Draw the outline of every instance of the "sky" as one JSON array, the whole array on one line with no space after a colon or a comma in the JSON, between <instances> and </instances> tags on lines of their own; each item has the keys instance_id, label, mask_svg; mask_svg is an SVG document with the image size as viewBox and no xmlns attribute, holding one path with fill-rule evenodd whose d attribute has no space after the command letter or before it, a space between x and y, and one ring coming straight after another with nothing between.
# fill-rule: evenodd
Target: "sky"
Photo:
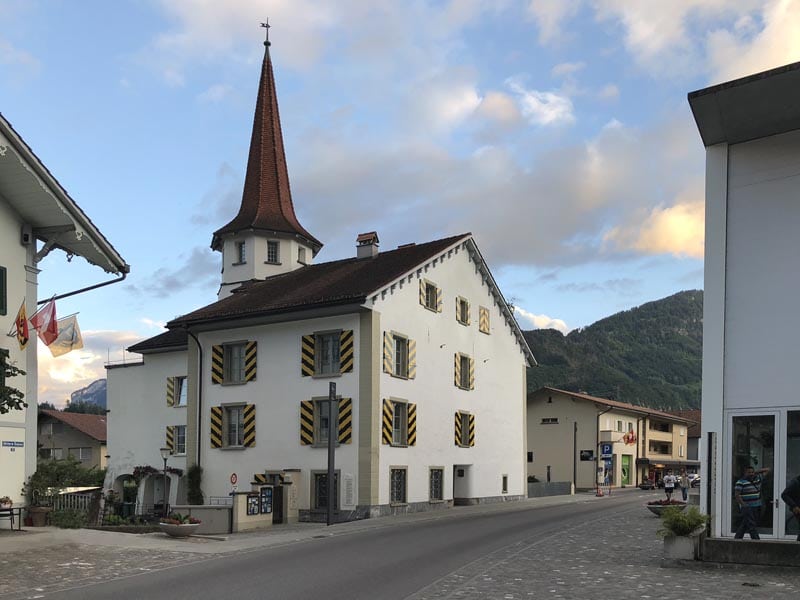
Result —
<instances>
[{"instance_id":1,"label":"sky","mask_svg":"<svg viewBox=\"0 0 800 600\"><path fill-rule=\"evenodd\" d=\"M336 0L119 0L0 0L0 110L132 268L126 281L57 302L58 315L77 313L86 347L55 359L40 345L39 400L63 405L71 392L105 376L105 362L140 358L122 349L163 331L164 322L216 300L222 256L210 250L211 234L235 215L240 202L263 49L264 30L258 25L269 17L271 48L295 211L304 227L325 244L316 263L354 256L356 234L376 230L383 250L471 231L523 329L555 327L565 333L617 312L703 284L704 150L686 99L688 92L800 59L800 0L666 0L658 3L642 0ZM55 251L39 264L40 299L112 278L77 257L68 266L65 254Z\"/></svg>"}]
</instances>

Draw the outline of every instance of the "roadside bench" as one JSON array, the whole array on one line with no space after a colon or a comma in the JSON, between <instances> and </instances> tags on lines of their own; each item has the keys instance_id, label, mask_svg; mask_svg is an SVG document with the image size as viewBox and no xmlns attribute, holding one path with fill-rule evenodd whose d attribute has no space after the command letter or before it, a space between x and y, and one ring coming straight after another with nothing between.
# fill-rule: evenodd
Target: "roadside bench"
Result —
<instances>
[{"instance_id":1,"label":"roadside bench","mask_svg":"<svg viewBox=\"0 0 800 600\"><path fill-rule=\"evenodd\" d=\"M21 531L22 517L22 507L12 507L8 508L0 508L0 520L5 519L10 520L10 527L13 531L15 518L17 521L17 529Z\"/></svg>"}]
</instances>

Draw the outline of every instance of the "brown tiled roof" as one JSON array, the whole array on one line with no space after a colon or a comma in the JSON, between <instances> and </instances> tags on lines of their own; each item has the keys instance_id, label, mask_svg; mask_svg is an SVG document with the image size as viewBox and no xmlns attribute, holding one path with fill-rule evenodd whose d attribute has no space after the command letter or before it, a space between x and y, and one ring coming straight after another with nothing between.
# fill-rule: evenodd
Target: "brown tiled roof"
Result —
<instances>
[{"instance_id":1,"label":"brown tiled roof","mask_svg":"<svg viewBox=\"0 0 800 600\"><path fill-rule=\"evenodd\" d=\"M62 422L72 427L101 442L106 442L107 438L106 428L107 428L105 415L99 415L76 413L64 412L53 410L41 410L40 413L45 414Z\"/></svg>"},{"instance_id":2,"label":"brown tiled roof","mask_svg":"<svg viewBox=\"0 0 800 600\"><path fill-rule=\"evenodd\" d=\"M684 409L686 410L667 411L671 414L693 421L695 423L689 427L687 434L688 437L694 437L698 438L701 437L701 410L697 409Z\"/></svg>"},{"instance_id":3,"label":"brown tiled roof","mask_svg":"<svg viewBox=\"0 0 800 600\"><path fill-rule=\"evenodd\" d=\"M310 265L263 280L246 282L228 297L175 319L166 325L171 329L201 322L222 321L246 317L259 316L321 307L364 302L369 295L457 243L469 239L471 234L467 233L422 244L415 245L381 253L373 257L347 259Z\"/></svg>"},{"instance_id":4,"label":"brown tiled roof","mask_svg":"<svg viewBox=\"0 0 800 600\"><path fill-rule=\"evenodd\" d=\"M307 241L316 255L323 245L300 225L294 211L286 162L271 57L267 46L263 60L241 206L236 217L213 234L211 247L215 250L221 250L224 235L249 230L260 230L282 232L297 235Z\"/></svg>"},{"instance_id":5,"label":"brown tiled roof","mask_svg":"<svg viewBox=\"0 0 800 600\"><path fill-rule=\"evenodd\" d=\"M649 408L644 406L639 406L580 393L545 386L531 393L530 395L543 391L549 391L563 394L612 407L648 415L660 417L675 421L679 421L688 423L692 420L667 412Z\"/></svg>"},{"instance_id":6,"label":"brown tiled roof","mask_svg":"<svg viewBox=\"0 0 800 600\"><path fill-rule=\"evenodd\" d=\"M129 347L127 351L138 353L156 352L171 349L186 348L188 336L186 330L178 328L163 333L137 343Z\"/></svg>"}]
</instances>

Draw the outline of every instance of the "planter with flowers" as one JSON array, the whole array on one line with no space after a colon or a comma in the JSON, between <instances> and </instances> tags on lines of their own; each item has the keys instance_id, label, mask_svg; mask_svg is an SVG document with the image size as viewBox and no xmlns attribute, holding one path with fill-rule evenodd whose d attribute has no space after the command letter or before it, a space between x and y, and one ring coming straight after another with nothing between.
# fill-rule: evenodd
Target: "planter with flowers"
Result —
<instances>
[{"instance_id":1,"label":"planter with flowers","mask_svg":"<svg viewBox=\"0 0 800 600\"><path fill-rule=\"evenodd\" d=\"M661 517L663 526L657 531L658 535L664 539L664 559L693 560L699 558L700 537L705 530L709 520L708 516L700 512L697 506L691 506L686 512L676 506L671 507L667 506Z\"/></svg>"},{"instance_id":2,"label":"planter with flowers","mask_svg":"<svg viewBox=\"0 0 800 600\"><path fill-rule=\"evenodd\" d=\"M201 523L201 520L189 515L182 515L178 513L173 513L168 517L160 519L159 526L163 532L172 537L187 537L193 535Z\"/></svg>"},{"instance_id":3,"label":"planter with flowers","mask_svg":"<svg viewBox=\"0 0 800 600\"><path fill-rule=\"evenodd\" d=\"M4 496L0 497L0 508L10 508L13 506L13 502L11 498L8 496Z\"/></svg>"},{"instance_id":4,"label":"planter with flowers","mask_svg":"<svg viewBox=\"0 0 800 600\"><path fill-rule=\"evenodd\" d=\"M678 500L669 499L671 500L664 499L662 500L652 501L647 503L647 508L653 513L660 517L666 508L673 507L680 511L686 508L686 503Z\"/></svg>"}]
</instances>

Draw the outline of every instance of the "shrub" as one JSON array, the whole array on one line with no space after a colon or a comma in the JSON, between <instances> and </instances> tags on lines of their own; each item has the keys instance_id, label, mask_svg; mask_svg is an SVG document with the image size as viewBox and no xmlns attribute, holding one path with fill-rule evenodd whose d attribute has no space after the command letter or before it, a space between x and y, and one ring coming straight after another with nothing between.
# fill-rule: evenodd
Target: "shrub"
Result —
<instances>
[{"instance_id":1,"label":"shrub","mask_svg":"<svg viewBox=\"0 0 800 600\"><path fill-rule=\"evenodd\" d=\"M204 501L203 494L201 489L202 475L202 466L195 464L190 467L187 471L187 499L189 504L194 505L202 505Z\"/></svg>"},{"instance_id":2,"label":"shrub","mask_svg":"<svg viewBox=\"0 0 800 600\"><path fill-rule=\"evenodd\" d=\"M86 515L83 513L74 509L65 509L61 510L55 510L50 515L50 521L51 525L63 528L75 529L84 527L86 524Z\"/></svg>"},{"instance_id":3,"label":"shrub","mask_svg":"<svg viewBox=\"0 0 800 600\"><path fill-rule=\"evenodd\" d=\"M102 486L105 475L105 469L87 468L83 467L80 461L70 456L64 459L45 459L38 462L36 472L28 479L23 490L28 505L38 506L44 498L50 495L53 490L74 486Z\"/></svg>"},{"instance_id":4,"label":"shrub","mask_svg":"<svg viewBox=\"0 0 800 600\"><path fill-rule=\"evenodd\" d=\"M127 524L127 520L119 515L107 515L104 520L104 525L111 526L118 526L122 525Z\"/></svg>"},{"instance_id":5,"label":"shrub","mask_svg":"<svg viewBox=\"0 0 800 600\"><path fill-rule=\"evenodd\" d=\"M201 520L196 518L189 515L183 515L179 513L172 513L166 518L161 519L161 523L175 524L173 525L190 524L197 524L201 523Z\"/></svg>"},{"instance_id":6,"label":"shrub","mask_svg":"<svg viewBox=\"0 0 800 600\"><path fill-rule=\"evenodd\" d=\"M684 511L677 507L671 506L664 510L661 516L662 526L657 532L660 537L673 536L687 536L706 526L709 520L708 516L700 512L697 506L691 506Z\"/></svg>"}]
</instances>

